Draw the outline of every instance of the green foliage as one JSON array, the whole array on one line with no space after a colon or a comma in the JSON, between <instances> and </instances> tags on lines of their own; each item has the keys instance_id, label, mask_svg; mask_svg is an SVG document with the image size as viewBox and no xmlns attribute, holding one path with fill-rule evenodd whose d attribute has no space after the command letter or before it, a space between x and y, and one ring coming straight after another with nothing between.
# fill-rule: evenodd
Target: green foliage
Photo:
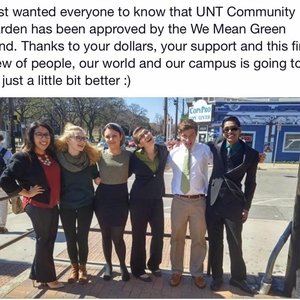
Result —
<instances>
[{"instance_id":1,"label":"green foliage","mask_svg":"<svg viewBox=\"0 0 300 300\"><path fill-rule=\"evenodd\" d=\"M133 130L136 126L145 125L149 123L146 117L147 110L137 104L127 105L123 98L47 98L43 98L14 98L14 110L20 119L20 127L24 130L30 123L36 120L43 120L47 122L53 127L56 134L61 134L66 123L69 122L81 126L86 130L89 137L92 137L95 128L99 128L99 132L108 122L114 122L118 123L124 128L125 132L131 135ZM8 117L8 98L0 98L0 129L5 127L5 121Z\"/></svg>"}]
</instances>

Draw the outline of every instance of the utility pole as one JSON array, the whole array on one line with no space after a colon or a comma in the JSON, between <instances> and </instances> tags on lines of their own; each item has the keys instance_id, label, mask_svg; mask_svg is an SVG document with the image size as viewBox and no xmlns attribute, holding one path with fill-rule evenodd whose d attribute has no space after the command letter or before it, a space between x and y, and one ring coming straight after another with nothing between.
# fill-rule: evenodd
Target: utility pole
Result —
<instances>
[{"instance_id":1,"label":"utility pole","mask_svg":"<svg viewBox=\"0 0 300 300\"><path fill-rule=\"evenodd\" d=\"M16 152L15 142L14 125L14 107L13 98L8 98L9 102L9 111L10 129L11 147L11 152L14 153Z\"/></svg>"},{"instance_id":2,"label":"utility pole","mask_svg":"<svg viewBox=\"0 0 300 300\"><path fill-rule=\"evenodd\" d=\"M177 139L177 132L178 128L177 130L178 124L178 97L174 99L175 109L175 139Z\"/></svg>"},{"instance_id":3,"label":"utility pole","mask_svg":"<svg viewBox=\"0 0 300 300\"><path fill-rule=\"evenodd\" d=\"M168 100L166 96L164 99L164 125L163 132L164 140L166 143L167 134L168 118L168 113L167 104Z\"/></svg>"}]
</instances>

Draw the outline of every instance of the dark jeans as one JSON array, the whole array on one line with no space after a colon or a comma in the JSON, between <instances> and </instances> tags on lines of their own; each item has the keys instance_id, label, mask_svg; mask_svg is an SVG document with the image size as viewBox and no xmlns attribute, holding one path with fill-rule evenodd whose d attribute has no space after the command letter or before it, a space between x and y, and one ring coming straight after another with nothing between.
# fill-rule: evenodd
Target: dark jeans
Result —
<instances>
[{"instance_id":1,"label":"dark jeans","mask_svg":"<svg viewBox=\"0 0 300 300\"><path fill-rule=\"evenodd\" d=\"M132 226L132 244L130 264L132 273L136 278L145 273L146 263L146 233L148 222L150 225L152 235L150 249L150 256L147 265L148 269L154 271L158 269L162 259L163 240L164 230L164 216L163 203L162 199L147 200L143 199L131 199L130 204L130 214Z\"/></svg>"},{"instance_id":2,"label":"dark jeans","mask_svg":"<svg viewBox=\"0 0 300 300\"><path fill-rule=\"evenodd\" d=\"M60 215L63 228L65 233L67 244L67 249L68 253L71 263L75 263L86 264L88 255L88 237L91 223L93 215L93 204L87 206L76 209L70 209L60 208Z\"/></svg>"},{"instance_id":3,"label":"dark jeans","mask_svg":"<svg viewBox=\"0 0 300 300\"><path fill-rule=\"evenodd\" d=\"M30 218L36 235L36 251L30 273L29 278L38 282L51 282L57 280L56 275L53 257L54 246L56 238L58 226L58 207L56 206L51 209L37 207L29 204L25 207L25 211Z\"/></svg>"},{"instance_id":4,"label":"dark jeans","mask_svg":"<svg viewBox=\"0 0 300 300\"><path fill-rule=\"evenodd\" d=\"M225 226L231 265L231 274L234 279L239 280L246 280L246 267L243 259L242 246L242 229L243 225L242 218L242 213L243 209L240 202L236 201L226 204L223 203L222 198L217 198L215 205L206 207L206 218L209 241L209 255L212 271L212 275L213 279L222 278L223 276L223 248L224 228Z\"/></svg>"}]
</instances>

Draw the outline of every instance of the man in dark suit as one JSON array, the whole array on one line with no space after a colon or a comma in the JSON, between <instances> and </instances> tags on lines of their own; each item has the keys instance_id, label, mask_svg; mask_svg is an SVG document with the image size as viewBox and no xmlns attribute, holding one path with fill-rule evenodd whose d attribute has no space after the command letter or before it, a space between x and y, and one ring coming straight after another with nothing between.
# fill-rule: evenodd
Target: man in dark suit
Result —
<instances>
[{"instance_id":1,"label":"man in dark suit","mask_svg":"<svg viewBox=\"0 0 300 300\"><path fill-rule=\"evenodd\" d=\"M223 281L223 233L225 224L231 264L231 278L229 283L234 286L238 286L243 290L250 293L254 293L254 288L249 285L246 280L246 268L242 252L242 238L241 236L243 224L247 219L252 200L256 186L256 172L259 159L259 153L250 147L239 138L241 131L240 121L234 116L226 116L222 123L223 136L218 138L213 143L209 143L213 156L213 169L209 184L207 199L206 216L207 227L209 239L209 255L212 271L212 281L210 286L212 290L219 290ZM246 173L243 193L242 189L242 181Z\"/></svg>"}]
</instances>

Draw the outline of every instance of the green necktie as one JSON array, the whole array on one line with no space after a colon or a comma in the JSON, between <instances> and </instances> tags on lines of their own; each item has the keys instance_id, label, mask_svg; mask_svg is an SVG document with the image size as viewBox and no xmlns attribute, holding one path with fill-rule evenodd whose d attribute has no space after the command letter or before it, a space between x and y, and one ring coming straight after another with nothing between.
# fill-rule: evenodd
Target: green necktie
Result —
<instances>
[{"instance_id":1,"label":"green necktie","mask_svg":"<svg viewBox=\"0 0 300 300\"><path fill-rule=\"evenodd\" d=\"M190 151L187 149L186 148L184 159L182 170L181 185L181 190L185 195L190 189L190 181L189 183L190 175Z\"/></svg>"}]
</instances>

